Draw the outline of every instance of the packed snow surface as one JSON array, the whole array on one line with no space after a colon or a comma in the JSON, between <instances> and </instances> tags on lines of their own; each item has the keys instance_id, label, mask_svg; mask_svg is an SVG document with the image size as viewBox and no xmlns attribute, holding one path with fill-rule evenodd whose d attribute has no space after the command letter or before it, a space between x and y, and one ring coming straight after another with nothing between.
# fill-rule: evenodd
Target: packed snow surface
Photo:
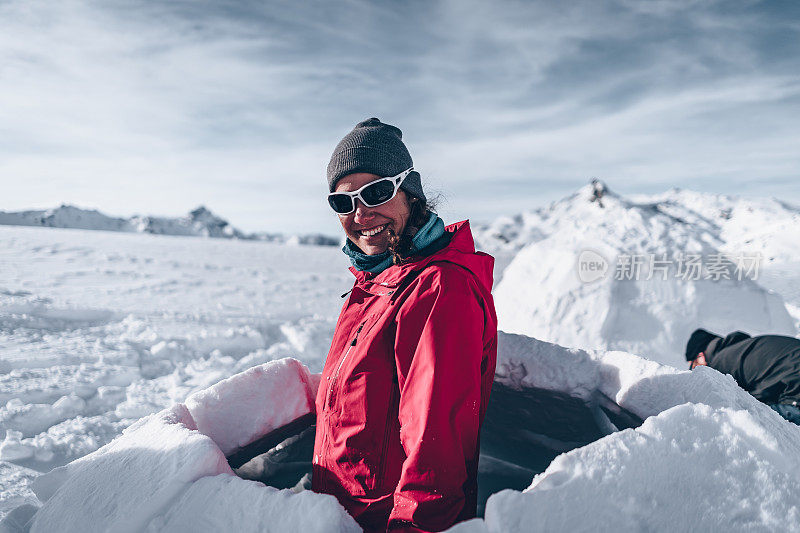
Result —
<instances>
[{"instance_id":1,"label":"packed snow surface","mask_svg":"<svg viewBox=\"0 0 800 533\"><path fill-rule=\"evenodd\" d=\"M45 228L0 226L0 401L0 456L1 474L0 516L21 502L36 500L27 483L35 475L93 452L110 441L139 418L164 409L242 370L290 355L301 359L314 372L321 372L341 302L340 295L351 287L352 279L345 256L333 247L299 247L252 241L193 238Z\"/></svg>"},{"instance_id":2,"label":"packed snow surface","mask_svg":"<svg viewBox=\"0 0 800 533\"><path fill-rule=\"evenodd\" d=\"M485 518L457 526L454 531L504 531L598 529L601 516L610 529L796 530L798 493L798 429L736 387L732 379L704 368L690 373L653 362L683 366L681 328L702 326L796 334L800 308L797 210L776 201L754 201L671 190L660 198L621 199L608 194L601 209L580 190L574 197L498 226L499 241L488 231L477 234L479 245L507 254L511 266L495 289L499 316L508 322L515 312L531 319L516 331L545 326L536 305L554 314L556 327L541 338L573 349L519 335L501 335L497 379L505 384L563 391L590 401L600 393L647 420L641 428L619 432L558 457L524 492L506 491L490 497ZM233 477L220 457L308 406L306 382L281 398L281 411L235 410L230 404L260 405L250 387L231 388L229 378L244 371L250 384L269 382L262 365L293 356L315 373L321 370L344 293L353 283L346 258L337 248L288 246L265 242L0 225L0 517L24 524L43 502L35 520L78 520L80 493L60 495L60 487L92 486L79 467L97 459L108 474L119 466L110 453L145 439L143 455L152 454L151 434L183 451L170 454L159 448L165 482L157 497L120 522L120 527L202 531L201 523L216 524L226 509L243 509L237 528L262 531L270 519L283 530L316 530L315 515L345 531L352 525L335 502L315 494L289 494ZM613 253L660 250L665 243L690 251L757 251L765 256L760 278L754 281L679 283L576 283L574 254L587 240L610 260ZM149 475L160 476L157 465L143 464L132 490ZM191 412L193 404L211 406L216 397L215 409ZM181 455L194 456L196 464L181 463ZM701 302L701 314L686 311ZM636 357L619 349L636 352L652 360ZM716 492L704 500L693 495ZM65 513L54 511L61 500ZM241 426L238 415L250 416Z\"/></svg>"}]
</instances>

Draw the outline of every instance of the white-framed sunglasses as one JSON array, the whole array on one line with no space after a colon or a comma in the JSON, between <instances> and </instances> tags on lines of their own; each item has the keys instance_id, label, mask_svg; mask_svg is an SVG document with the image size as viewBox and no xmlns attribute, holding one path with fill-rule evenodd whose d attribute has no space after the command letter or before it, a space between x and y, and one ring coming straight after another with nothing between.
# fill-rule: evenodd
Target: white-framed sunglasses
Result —
<instances>
[{"instance_id":1,"label":"white-framed sunglasses","mask_svg":"<svg viewBox=\"0 0 800 533\"><path fill-rule=\"evenodd\" d=\"M400 186L404 180L414 169L412 167L395 176L389 177L385 177L375 180L352 192L333 192L328 195L328 203L337 214L344 215L349 214L355 211L356 199L360 200L362 204L368 207L376 207L385 203L391 200L395 197Z\"/></svg>"}]
</instances>

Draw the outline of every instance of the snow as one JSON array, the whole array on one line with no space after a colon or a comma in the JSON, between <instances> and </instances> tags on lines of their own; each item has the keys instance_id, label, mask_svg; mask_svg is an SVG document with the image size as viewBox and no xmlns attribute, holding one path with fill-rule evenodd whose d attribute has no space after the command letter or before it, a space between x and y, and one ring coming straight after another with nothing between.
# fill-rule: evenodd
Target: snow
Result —
<instances>
[{"instance_id":1,"label":"snow","mask_svg":"<svg viewBox=\"0 0 800 533\"><path fill-rule=\"evenodd\" d=\"M41 228L0 226L0 263L4 275L0 283L0 440L0 461L11 460L43 472L83 456L108 443L135 420L185 400L192 393L256 365L289 356L300 357L313 372L321 371L341 302L340 295L353 283L343 253L330 247L294 247L261 242Z\"/></svg>"},{"instance_id":2,"label":"snow","mask_svg":"<svg viewBox=\"0 0 800 533\"><path fill-rule=\"evenodd\" d=\"M319 245L340 245L340 239L320 234L296 235L289 236L275 233L262 232L247 234L234 227L226 220L213 213L204 206L200 206L182 217L175 218L138 215L128 218L111 217L94 210L90 210L68 205L62 205L57 208L45 210L33 210L17 212L0 212L0 225L25 226L42 226L46 227L144 233L165 235L262 240L277 243Z\"/></svg>"},{"instance_id":3,"label":"snow","mask_svg":"<svg viewBox=\"0 0 800 533\"><path fill-rule=\"evenodd\" d=\"M0 225L0 503L1 531L18 531L37 508L34 530L74 530L86 520L100 520L122 530L218 530L221 523L233 530L351 531L355 525L331 497L272 489L232 475L223 456L309 409L316 373L321 370L344 293L353 284L346 257L333 247L291 245L240 239L203 239L135 233ZM497 267L509 266L494 291L502 328L529 336L500 333L497 380L510 387L535 387L572 394L591 404L602 394L646 420L641 428L618 432L561 455L523 491L506 491L490 496L485 518L459 525L452 531L603 530L798 530L798 429L739 389L732 379L708 369L684 371L683 346L690 330L699 326L723 333L733 329L797 334L800 323L800 262L797 209L778 201L716 196L675 190L660 196L624 198L608 193L602 209L587 200L585 189L551 207L500 220L476 232L479 245L500 255ZM761 252L765 257L761 275L756 281L645 282L579 281L575 269L576 253L585 247L611 259L618 253L689 251ZM269 403L268 387L282 387L280 410Z\"/></svg>"},{"instance_id":4,"label":"snow","mask_svg":"<svg viewBox=\"0 0 800 533\"><path fill-rule=\"evenodd\" d=\"M772 410L759 402L737 386L733 378L705 367L691 371L681 371L625 352L596 350L590 351L565 347L524 336L500 332L498 338L498 358L496 381L517 389L524 387L560 391L589 401L597 391L644 419L685 403L700 403L718 408L748 409L761 414L774 414Z\"/></svg>"},{"instance_id":5,"label":"snow","mask_svg":"<svg viewBox=\"0 0 800 533\"><path fill-rule=\"evenodd\" d=\"M132 231L130 223L127 219L110 217L95 210L88 210L68 205L62 205L57 208L46 210L36 210L17 212L0 212L0 225L40 226L96 230L117 231Z\"/></svg>"},{"instance_id":6,"label":"snow","mask_svg":"<svg viewBox=\"0 0 800 533\"><path fill-rule=\"evenodd\" d=\"M144 418L127 428L120 437L92 453L40 476L31 485L43 506L36 513L30 527L30 532L59 530L70 531L100 530L127 531L216 531L223 529L250 531L282 531L292 525L306 531L324 531L330 523L335 531L357 531L355 523L333 497L309 493L297 495L287 490L282 491L236 477L226 461L226 455L312 410L317 383L311 379L307 368L296 360L284 359L252 368L190 395L186 401Z\"/></svg>"},{"instance_id":7,"label":"snow","mask_svg":"<svg viewBox=\"0 0 800 533\"><path fill-rule=\"evenodd\" d=\"M232 452L254 441L259 437L304 415L314 412L314 399L316 395L316 386L312 390L309 370L295 359L283 359L252 368L221 381L204 390L193 393L186 400L186 405L200 432L212 438L226 456ZM275 400L280 399L280 410L274 407Z\"/></svg>"},{"instance_id":8,"label":"snow","mask_svg":"<svg viewBox=\"0 0 800 533\"><path fill-rule=\"evenodd\" d=\"M702 193L674 188L662 194L621 196L608 189L602 199L604 208L591 201L593 186L587 185L567 197L548 206L512 216L502 216L487 224L472 224L476 242L483 248L493 253L516 252L525 246L559 233L579 233L597 224L603 225L610 234L607 238L614 244L630 245L637 242L647 247L646 239L652 236L660 236L670 243L679 240L691 240L694 248L708 246L733 251L761 252L768 263L784 263L800 260L800 242L797 238L800 219L800 208L777 199L746 198L729 195ZM661 243L657 241L652 244L657 248Z\"/></svg>"},{"instance_id":9,"label":"snow","mask_svg":"<svg viewBox=\"0 0 800 533\"><path fill-rule=\"evenodd\" d=\"M797 238L800 219L800 208L777 199L757 198L745 198L729 195L714 195L679 189L673 189L668 192L647 197L633 197L639 201L648 201L657 204L661 210L691 225L699 225L711 220L710 231L716 234L723 243L721 248L733 251L738 250L761 253L767 262L776 264L797 261L800 256L800 242Z\"/></svg>"},{"instance_id":10,"label":"snow","mask_svg":"<svg viewBox=\"0 0 800 533\"><path fill-rule=\"evenodd\" d=\"M210 438L195 431L194 421L185 406L178 404L172 408L145 418L133 425L119 438L93 453L41 476L34 482L33 489L39 499L45 503L35 516L30 531L73 531L103 529L118 531L141 531L153 516L157 515L192 482L202 477L226 473L232 474L223 454Z\"/></svg>"},{"instance_id":11,"label":"snow","mask_svg":"<svg viewBox=\"0 0 800 533\"><path fill-rule=\"evenodd\" d=\"M338 533L361 532L360 528L333 497L319 495L308 491L296 494L289 490L280 490L252 481L247 481L231 475L220 475L213 477L206 477L195 482L164 515L153 519L146 531L192 532L207 531L268 532L281 533L291 531L299 531L313 533Z\"/></svg>"},{"instance_id":12,"label":"snow","mask_svg":"<svg viewBox=\"0 0 800 533\"><path fill-rule=\"evenodd\" d=\"M623 352L583 351L501 332L498 341L498 381L512 387L550 388L589 400L599 391L646 420L639 429L621 431L561 455L523 491L506 490L489 497L485 519L459 525L453 531L526 532L533 523L546 530L592 529L601 531L694 529L719 531L800 530L800 427L793 425L737 387L732 378L708 368L682 372ZM44 505L36 514L30 531L48 531L58 523L68 531L108 524L121 531L215 531L225 524L244 531L279 531L294 528L310 531L357 531L355 524L332 497L307 492L296 494L235 477L224 460L223 449L234 450L309 410L316 384L297 360L279 360L237 374L189 397L186 402L139 421L103 449L37 478L32 487ZM156 494L148 504L141 501L141 494ZM270 404L269 398L280 398L280 408Z\"/></svg>"},{"instance_id":13,"label":"snow","mask_svg":"<svg viewBox=\"0 0 800 533\"><path fill-rule=\"evenodd\" d=\"M733 379L704 366L692 371L680 371L622 352L587 351L571 349L517 335L501 334L498 340L498 377L506 385L548 388L590 399L597 390L646 420L640 428L618 432L557 457L544 472L536 476L526 491L505 490L488 498L485 523L465 525L452 531L516 532L530 530L532 524L546 531L618 531L622 530L683 531L800 531L800 427L788 422L735 385Z\"/></svg>"},{"instance_id":14,"label":"snow","mask_svg":"<svg viewBox=\"0 0 800 533\"><path fill-rule=\"evenodd\" d=\"M486 522L489 532L523 531L534 522L541 530L570 531L800 531L800 444L800 428L765 413L755 415L749 411L689 403L675 407L649 419L638 429L623 431L557 457L543 474L537 475L526 492L504 491L491 497L487 505Z\"/></svg>"},{"instance_id":15,"label":"snow","mask_svg":"<svg viewBox=\"0 0 800 533\"><path fill-rule=\"evenodd\" d=\"M781 296L746 277L730 272L732 279L680 278L673 269L665 278L661 272L651 272L646 261L638 279L619 279L615 271L618 258L624 254L660 258L665 254L670 261L676 253L699 253L707 257L722 251L732 253L766 253L771 247L743 246L750 238L734 240L739 235L730 224L735 221L751 235L759 235L751 218L747 224L737 212L749 210L742 206L731 208L732 218L709 219L720 210L713 204L698 206L699 198L676 193L658 202L633 202L609 192L603 197L604 208L591 201L591 188L585 187L570 197L519 219L521 226L507 236L505 247L521 246L494 291L500 329L566 345L628 351L677 367L684 366L683 349L691 332L699 326L722 334L739 329L752 334L771 333L793 335L798 334L797 321L789 312ZM800 212L769 204L775 209L783 209L782 218L763 209L758 214L784 220L779 226L785 241L795 240L780 256L800 259L800 234L796 225ZM608 273L596 281L584 282L578 272L578 258L586 249L596 254L607 263ZM533 239L532 243L523 245L521 239Z\"/></svg>"},{"instance_id":16,"label":"snow","mask_svg":"<svg viewBox=\"0 0 800 533\"><path fill-rule=\"evenodd\" d=\"M38 506L39 502L30 487L31 482L38 477L40 473L30 469L8 462L4 461L0 463L0 508L7 509L13 509L23 505ZM0 531L3 531L2 526L0 522Z\"/></svg>"},{"instance_id":17,"label":"snow","mask_svg":"<svg viewBox=\"0 0 800 533\"><path fill-rule=\"evenodd\" d=\"M134 231L146 233L172 235L191 235L221 238L246 238L245 234L233 227L225 220L215 215L205 207L201 206L191 211L187 216L179 218L170 218L146 216L136 216L131 218L129 222Z\"/></svg>"}]
</instances>

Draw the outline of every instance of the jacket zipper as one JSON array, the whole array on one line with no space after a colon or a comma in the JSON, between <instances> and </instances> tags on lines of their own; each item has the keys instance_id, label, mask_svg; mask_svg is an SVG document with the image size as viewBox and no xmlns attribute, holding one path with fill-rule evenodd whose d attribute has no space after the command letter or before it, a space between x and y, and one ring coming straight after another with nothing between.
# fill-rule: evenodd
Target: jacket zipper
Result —
<instances>
[{"instance_id":1,"label":"jacket zipper","mask_svg":"<svg viewBox=\"0 0 800 533\"><path fill-rule=\"evenodd\" d=\"M365 319L359 326L355 334L353 339L349 344L347 349L341 359L333 376L331 376L330 383L326 396L325 405L327 409L331 409L333 399L332 394L341 369L351 350L356 345L358 336L367 321Z\"/></svg>"},{"instance_id":2,"label":"jacket zipper","mask_svg":"<svg viewBox=\"0 0 800 533\"><path fill-rule=\"evenodd\" d=\"M355 334L353 339L349 344L345 353L340 361L334 374L330 379L331 383L327 391L324 406L325 411L330 409L331 395L336 380L339 374L340 370L352 347L356 345L357 339L359 334L366 322L365 319L359 326ZM321 448L321 455L327 454L327 444L330 437L326 434L329 429L323 433L323 438ZM319 469L320 467L321 459L319 455L318 455L313 458L313 462ZM327 487L327 482L321 474L320 477L320 487Z\"/></svg>"}]
</instances>

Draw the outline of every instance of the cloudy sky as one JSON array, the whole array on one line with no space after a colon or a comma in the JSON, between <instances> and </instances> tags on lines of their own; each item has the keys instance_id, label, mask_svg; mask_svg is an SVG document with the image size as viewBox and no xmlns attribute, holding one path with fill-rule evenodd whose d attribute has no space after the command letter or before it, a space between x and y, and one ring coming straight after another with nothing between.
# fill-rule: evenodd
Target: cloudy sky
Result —
<instances>
[{"instance_id":1,"label":"cloudy sky","mask_svg":"<svg viewBox=\"0 0 800 533\"><path fill-rule=\"evenodd\" d=\"M522 2L449 0L363 1L0 0L0 210L52 207L67 202L117 215L145 214L180 215L202 203L244 230L337 232L337 220L326 205L325 165L335 144L357 122L372 115L399 126L428 190L443 195L440 210L447 222L465 218L483 220L545 204L566 195L596 175L620 193L649 193L679 187L715 192L779 197L800 205L800 1L608 0Z\"/></svg>"}]
</instances>

